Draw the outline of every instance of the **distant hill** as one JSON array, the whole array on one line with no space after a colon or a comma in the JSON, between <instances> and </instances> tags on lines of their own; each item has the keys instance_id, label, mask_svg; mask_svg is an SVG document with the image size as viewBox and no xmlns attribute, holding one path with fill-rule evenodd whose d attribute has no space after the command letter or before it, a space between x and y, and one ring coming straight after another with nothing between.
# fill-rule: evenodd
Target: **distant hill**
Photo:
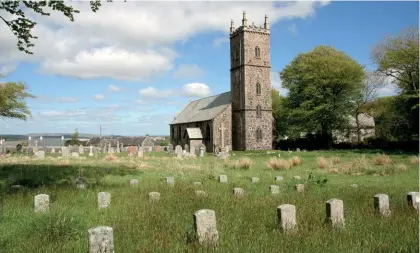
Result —
<instances>
[{"instance_id":1,"label":"distant hill","mask_svg":"<svg viewBox=\"0 0 420 253\"><path fill-rule=\"evenodd\" d=\"M23 139L27 140L29 136L34 137L38 137L42 136L44 138L59 138L63 135L65 139L69 139L72 137L73 133L30 133L28 134L22 135L4 134L0 134L0 138L2 138L8 140L23 140ZM86 139L90 138L94 136L100 136L97 134L91 134L79 133L79 138ZM126 135L124 135L103 135L103 137L122 137ZM151 135L149 136L158 137L168 137L168 135Z\"/></svg>"}]
</instances>

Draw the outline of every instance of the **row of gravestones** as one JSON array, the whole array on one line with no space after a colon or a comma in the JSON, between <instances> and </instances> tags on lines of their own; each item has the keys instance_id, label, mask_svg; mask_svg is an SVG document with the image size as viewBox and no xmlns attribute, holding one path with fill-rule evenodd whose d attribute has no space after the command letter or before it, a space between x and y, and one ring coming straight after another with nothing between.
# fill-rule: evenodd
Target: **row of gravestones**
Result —
<instances>
[{"instance_id":1,"label":"row of gravestones","mask_svg":"<svg viewBox=\"0 0 420 253\"><path fill-rule=\"evenodd\" d=\"M216 214L214 210L206 209L201 209L194 213L193 218L195 231L198 241L201 245L209 245L218 246L219 234L217 229ZM111 227L102 226L88 229L89 253L114 253L114 245L113 230ZM277 212L278 228L286 234L290 234L297 231L296 211L296 206L289 204L283 204L277 207ZM334 228L345 228L344 205L342 200L333 198L326 202L326 216L325 223L330 225ZM380 215L384 217L391 217L391 212L389 205L389 197L385 194L378 194L373 197L374 210ZM45 194L35 195L35 212L45 212L49 210L49 196ZM99 209L107 208L111 202L111 194L107 192L100 192L98 195L98 205ZM418 211L419 209L419 192L411 192L407 194L407 200L409 205ZM160 193L156 192L149 192L149 198L151 202L157 202L160 198ZM131 186L138 184L138 180L135 179L130 181ZM197 195L202 196L204 194L198 194L199 191L196 191Z\"/></svg>"},{"instance_id":2,"label":"row of gravestones","mask_svg":"<svg viewBox=\"0 0 420 253\"><path fill-rule=\"evenodd\" d=\"M184 145L184 149L179 145L178 144L175 148L175 150L173 150L173 145L171 144L169 144L168 148L168 152L170 153L174 153L177 157L188 156L197 156L204 157L204 155L206 152L206 146L202 143L200 143L197 147L194 145L188 146L190 145L186 144Z\"/></svg>"}]
</instances>

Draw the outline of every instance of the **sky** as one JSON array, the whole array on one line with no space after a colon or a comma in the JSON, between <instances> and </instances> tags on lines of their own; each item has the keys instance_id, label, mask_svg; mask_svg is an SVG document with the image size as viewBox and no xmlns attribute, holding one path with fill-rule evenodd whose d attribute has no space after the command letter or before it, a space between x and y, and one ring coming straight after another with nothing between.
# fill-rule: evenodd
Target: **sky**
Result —
<instances>
[{"instance_id":1,"label":"sky","mask_svg":"<svg viewBox=\"0 0 420 253\"><path fill-rule=\"evenodd\" d=\"M0 125L0 134L52 133L71 133L77 128L80 133L99 134L99 129L102 124L102 134L134 135L168 135L170 123L189 101L225 92L230 90L230 79L229 26L232 18L237 28L241 23L243 10L247 12L248 23L254 22L258 26L262 25L267 13L271 27L271 46L272 86L286 97L288 91L282 87L278 73L300 53L308 52L319 45L328 45L344 52L371 71L376 68L370 58L371 49L386 37L396 35L409 26L419 26L419 2L374 2L301 1L293 2L212 2L208 1L184 2L122 2L104 3L97 13L90 11L88 1L68 2L80 11L72 23L60 13L52 13L49 17L27 12L37 23L32 32L39 38L34 41L33 55L27 55L17 49L16 39L4 23L0 23L0 73L4 76L0 81L24 82L36 98L27 100L27 104L33 116L26 121L3 119ZM397 93L396 84L389 83L379 91L379 96L388 96ZM12 18L0 10L0 17Z\"/></svg>"}]
</instances>

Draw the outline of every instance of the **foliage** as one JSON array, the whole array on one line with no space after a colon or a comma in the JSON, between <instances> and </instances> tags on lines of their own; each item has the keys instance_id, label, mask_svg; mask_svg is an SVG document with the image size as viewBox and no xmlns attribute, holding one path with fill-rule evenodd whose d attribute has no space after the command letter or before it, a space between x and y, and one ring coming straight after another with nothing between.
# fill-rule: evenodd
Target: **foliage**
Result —
<instances>
[{"instance_id":1,"label":"foliage","mask_svg":"<svg viewBox=\"0 0 420 253\"><path fill-rule=\"evenodd\" d=\"M273 136L283 136L287 135L288 126L287 121L287 112L285 106L286 98L281 96L280 95L278 90L272 89L272 112L274 120L274 123L273 128L274 132Z\"/></svg>"},{"instance_id":2,"label":"foliage","mask_svg":"<svg viewBox=\"0 0 420 253\"><path fill-rule=\"evenodd\" d=\"M341 130L348 126L348 117L354 107L354 102L361 92L363 86L364 72L363 67L354 60L342 52L328 46L319 46L307 53L300 54L280 72L280 76L283 82L284 87L289 89L289 95L285 104L288 112L287 120L291 127L290 128L297 135L301 132L315 132L320 134L324 142L330 146L332 143L332 130Z\"/></svg>"},{"instance_id":3,"label":"foliage","mask_svg":"<svg viewBox=\"0 0 420 253\"><path fill-rule=\"evenodd\" d=\"M404 118L404 131L408 134L399 137L406 139L418 138L419 124L419 32L418 27L411 27L399 33L399 35L387 38L376 46L372 52L372 59L378 66L378 70L387 76L393 78L401 90L401 92L396 98L396 103L395 108L397 113Z\"/></svg>"},{"instance_id":4,"label":"foliage","mask_svg":"<svg viewBox=\"0 0 420 253\"><path fill-rule=\"evenodd\" d=\"M321 186L319 187L324 187L328 181L328 179L324 176L315 175L315 174L311 172L308 177L308 183L314 185Z\"/></svg>"},{"instance_id":5,"label":"foliage","mask_svg":"<svg viewBox=\"0 0 420 253\"><path fill-rule=\"evenodd\" d=\"M164 140L166 141L162 141L158 144L161 146L168 146L169 144L169 140Z\"/></svg>"},{"instance_id":6,"label":"foliage","mask_svg":"<svg viewBox=\"0 0 420 253\"><path fill-rule=\"evenodd\" d=\"M34 96L27 91L29 89L22 83L9 82L5 83L0 83L0 117L9 118L14 118L24 120L31 116L30 110L27 107L25 100L27 98L34 98Z\"/></svg>"}]
</instances>

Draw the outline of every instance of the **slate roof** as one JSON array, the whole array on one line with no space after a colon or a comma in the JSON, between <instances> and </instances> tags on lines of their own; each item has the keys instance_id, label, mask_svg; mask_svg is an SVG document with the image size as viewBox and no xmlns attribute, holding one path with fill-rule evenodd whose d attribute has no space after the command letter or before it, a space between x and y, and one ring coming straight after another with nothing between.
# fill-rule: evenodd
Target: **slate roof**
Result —
<instances>
[{"instance_id":1,"label":"slate roof","mask_svg":"<svg viewBox=\"0 0 420 253\"><path fill-rule=\"evenodd\" d=\"M208 97L194 101L190 102L175 118L170 124L176 124L192 122L196 122L210 120L214 119L218 115L231 104L231 92L226 92L214 96Z\"/></svg>"},{"instance_id":2,"label":"slate roof","mask_svg":"<svg viewBox=\"0 0 420 253\"><path fill-rule=\"evenodd\" d=\"M187 133L190 139L203 139L202 133L200 128L187 128Z\"/></svg>"}]
</instances>

